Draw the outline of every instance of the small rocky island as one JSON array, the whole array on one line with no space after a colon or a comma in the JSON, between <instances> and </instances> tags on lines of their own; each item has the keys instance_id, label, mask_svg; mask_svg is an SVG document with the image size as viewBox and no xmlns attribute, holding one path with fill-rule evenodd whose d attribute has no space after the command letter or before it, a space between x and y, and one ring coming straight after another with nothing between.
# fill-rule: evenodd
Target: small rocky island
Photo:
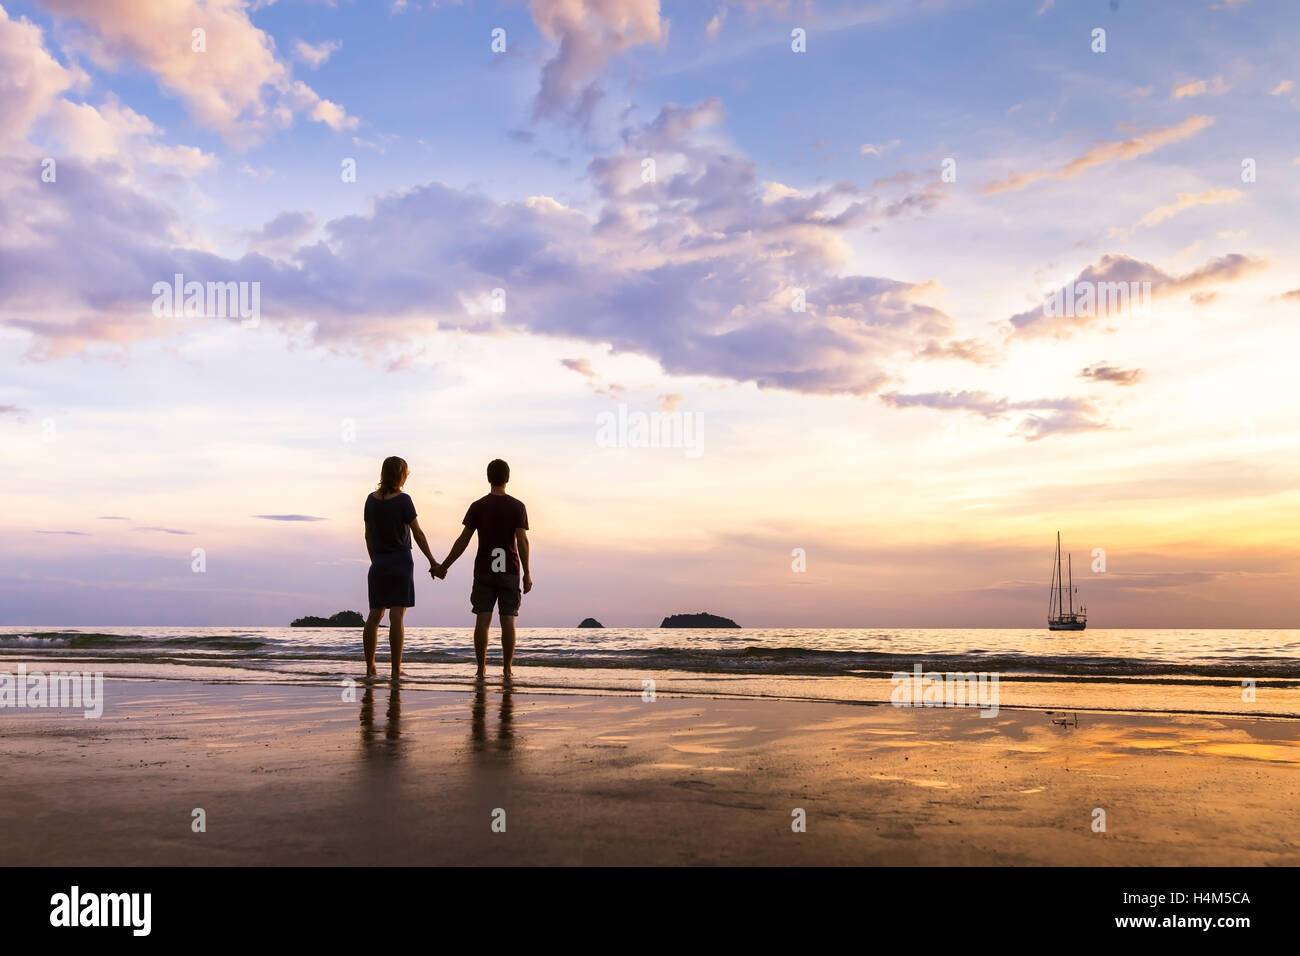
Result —
<instances>
[{"instance_id":1,"label":"small rocky island","mask_svg":"<svg viewBox=\"0 0 1300 956\"><path fill-rule=\"evenodd\" d=\"M675 614L664 618L660 626L666 628L740 628L739 624L728 618L704 612L692 614Z\"/></svg>"},{"instance_id":2,"label":"small rocky island","mask_svg":"<svg viewBox=\"0 0 1300 956\"><path fill-rule=\"evenodd\" d=\"M587 617L577 626L580 628L603 628L603 626L600 622L593 618Z\"/></svg>"},{"instance_id":3,"label":"small rocky island","mask_svg":"<svg viewBox=\"0 0 1300 956\"><path fill-rule=\"evenodd\" d=\"M350 611L340 611L328 618L324 618L316 616L307 616L294 620L290 626L295 627L364 627L365 620L360 613L348 610Z\"/></svg>"}]
</instances>

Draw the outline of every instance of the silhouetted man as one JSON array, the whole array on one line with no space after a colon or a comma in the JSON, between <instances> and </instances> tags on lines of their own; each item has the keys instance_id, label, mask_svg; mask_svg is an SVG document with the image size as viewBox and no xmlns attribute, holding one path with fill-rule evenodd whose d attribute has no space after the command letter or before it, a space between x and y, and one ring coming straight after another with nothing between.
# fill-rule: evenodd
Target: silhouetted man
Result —
<instances>
[{"instance_id":1,"label":"silhouetted man","mask_svg":"<svg viewBox=\"0 0 1300 956\"><path fill-rule=\"evenodd\" d=\"M494 604L499 611L504 664L503 677L510 680L516 640L515 619L520 607L522 594L531 591L532 583L529 568L528 520L525 504L504 492L510 476L509 464L496 458L487 465L487 478L491 487L490 493L471 504L463 520L464 529L453 545L445 561L430 571L435 577L443 578L450 567L465 550L474 532L478 531L478 548L474 563L471 608L476 617L474 639L478 680L485 676L488 635Z\"/></svg>"}]
</instances>

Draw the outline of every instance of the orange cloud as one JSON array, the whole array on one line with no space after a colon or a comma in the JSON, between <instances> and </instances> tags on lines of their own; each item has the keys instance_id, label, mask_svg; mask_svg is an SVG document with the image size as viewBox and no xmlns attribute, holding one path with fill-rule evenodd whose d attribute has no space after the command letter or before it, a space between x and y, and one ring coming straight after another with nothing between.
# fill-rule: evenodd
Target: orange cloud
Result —
<instances>
[{"instance_id":1,"label":"orange cloud","mask_svg":"<svg viewBox=\"0 0 1300 956\"><path fill-rule=\"evenodd\" d=\"M988 185L982 192L987 195L1020 190L1038 181L1052 179L1063 180L1072 178L1094 167L1134 159L1146 155L1163 146L1186 139L1213 124L1213 117L1195 114L1176 126L1156 130L1124 141L1100 143L1081 156L1054 170L1043 170L1017 175Z\"/></svg>"},{"instance_id":2,"label":"orange cloud","mask_svg":"<svg viewBox=\"0 0 1300 956\"><path fill-rule=\"evenodd\" d=\"M1176 202L1160 206L1143 216L1139 222L1140 226L1151 226L1170 218L1196 205L1234 202L1242 196L1241 191L1236 189L1215 189L1199 194L1181 193L1177 194Z\"/></svg>"}]
</instances>

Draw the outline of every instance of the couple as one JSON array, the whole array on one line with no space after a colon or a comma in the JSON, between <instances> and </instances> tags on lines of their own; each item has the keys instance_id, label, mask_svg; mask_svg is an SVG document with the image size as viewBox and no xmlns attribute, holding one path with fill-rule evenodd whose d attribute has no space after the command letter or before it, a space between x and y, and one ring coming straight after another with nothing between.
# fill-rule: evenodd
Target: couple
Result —
<instances>
[{"instance_id":1,"label":"couple","mask_svg":"<svg viewBox=\"0 0 1300 956\"><path fill-rule=\"evenodd\" d=\"M486 466L490 493L471 504L463 520L464 528L441 565L435 560L419 523L412 499L401 490L410 473L406 461L394 456L383 461L378 489L367 497L364 508L365 540L371 563L368 575L369 611L363 633L367 680L377 676L376 657L379 624L388 610L392 679L398 680L404 641L403 624L405 609L415 605L412 537L429 561L431 577L442 579L478 531L478 549L474 564L471 609L475 616L474 644L478 679L485 678L488 633L494 605L499 608L505 679L510 680L515 646L515 619L521 603L520 571L522 566L522 594L530 591L528 524L525 504L504 492L511 473L506 462L497 458Z\"/></svg>"}]
</instances>

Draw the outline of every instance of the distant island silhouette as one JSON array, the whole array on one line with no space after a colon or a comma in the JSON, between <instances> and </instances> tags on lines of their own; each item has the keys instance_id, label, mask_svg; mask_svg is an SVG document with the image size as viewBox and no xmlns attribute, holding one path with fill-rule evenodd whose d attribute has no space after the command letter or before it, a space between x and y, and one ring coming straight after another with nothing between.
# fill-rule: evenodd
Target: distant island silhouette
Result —
<instances>
[{"instance_id":1,"label":"distant island silhouette","mask_svg":"<svg viewBox=\"0 0 1300 956\"><path fill-rule=\"evenodd\" d=\"M728 618L704 612L692 614L675 614L664 618L660 626L664 628L740 628L739 624Z\"/></svg>"},{"instance_id":2,"label":"distant island silhouette","mask_svg":"<svg viewBox=\"0 0 1300 956\"><path fill-rule=\"evenodd\" d=\"M602 624L594 618L589 617L583 619L581 623L577 626L580 628L603 628Z\"/></svg>"},{"instance_id":3,"label":"distant island silhouette","mask_svg":"<svg viewBox=\"0 0 1300 956\"><path fill-rule=\"evenodd\" d=\"M295 627L364 627L365 619L357 612L348 610L338 612L327 619L316 616L307 616L294 620L290 626Z\"/></svg>"}]
</instances>

